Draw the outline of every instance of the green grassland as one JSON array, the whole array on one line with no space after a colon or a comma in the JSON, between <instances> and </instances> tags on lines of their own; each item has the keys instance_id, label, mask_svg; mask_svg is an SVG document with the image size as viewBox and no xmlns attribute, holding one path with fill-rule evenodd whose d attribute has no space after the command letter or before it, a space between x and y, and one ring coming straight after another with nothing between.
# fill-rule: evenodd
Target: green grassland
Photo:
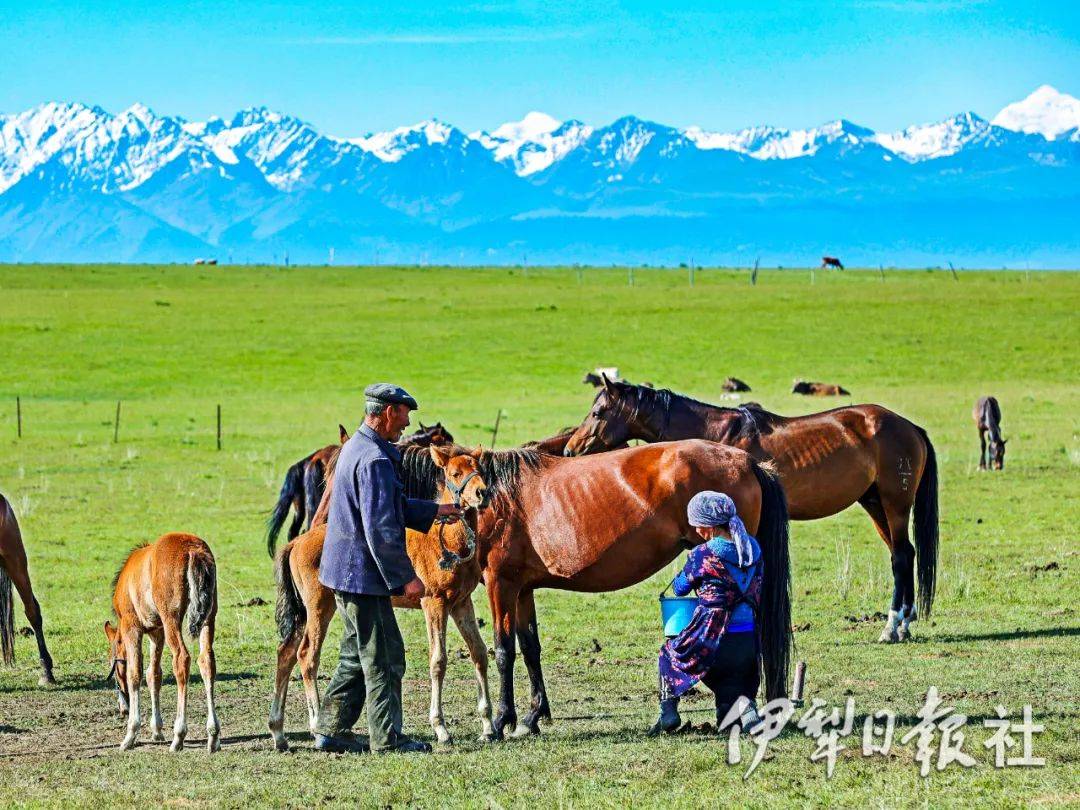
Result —
<instances>
[{"instance_id":1,"label":"green grassland","mask_svg":"<svg viewBox=\"0 0 1080 810\"><path fill-rule=\"evenodd\" d=\"M0 669L0 804L447 805L888 806L1080 804L1080 559L1075 531L1080 514L1080 275L1069 273L937 272L867 272L762 271L754 287L745 271L700 269L691 288L686 271L637 269L630 287L626 269L535 269L0 266L0 487L20 514L60 686L40 690L32 638L17 638L17 667ZM797 656L809 663L808 694L839 706L853 696L859 718L831 780L810 756L816 744L798 732L783 735L754 775L726 763L726 746L701 733L653 741L641 734L654 718L657 593L667 572L624 592L602 595L538 593L540 629L555 720L540 737L481 746L465 646L451 629L446 712L456 744L429 757L326 757L311 750L300 689L292 688L288 718L295 754L275 754L265 731L275 653L272 573L260 534L287 466L358 421L365 384L393 379L419 397L423 421L441 420L462 443L488 442L500 408L499 447L545 436L584 417L592 395L580 375L597 365L618 365L624 375L719 403L723 377L739 375L767 408L791 415L833 405L788 394L793 377L843 383L855 402L880 402L927 428L937 448L941 480L942 536L936 613L913 626L913 643L875 644L892 587L886 550L861 510L791 527ZM101 623L109 614L111 576L128 548L170 530L192 531L211 543L219 563L218 655L224 750L210 757L199 747L205 710L195 691L189 705L189 749L176 756L144 737L134 752L118 753L123 724L104 678L108 663ZM920 777L913 744L899 744L930 685L970 719L963 747L978 763ZM1000 703L1017 719L1026 702L1047 729L1033 740L1045 768L995 770L982 723ZM426 641L420 613L399 614L408 649L406 716L409 729L428 738ZM1001 400L1009 451L1004 473L979 473L971 405L988 392ZM891 756L859 756L862 716L885 707L901 715ZM695 723L710 719L708 695L686 702ZM167 725L176 699L170 676L162 693ZM335 665L336 633L324 654L324 678ZM215 407L223 412L223 449L215 448ZM23 438L16 439L15 396L22 397ZM525 670L518 660L518 706L525 706ZM116 401L123 401L118 443L112 440Z\"/></svg>"}]
</instances>

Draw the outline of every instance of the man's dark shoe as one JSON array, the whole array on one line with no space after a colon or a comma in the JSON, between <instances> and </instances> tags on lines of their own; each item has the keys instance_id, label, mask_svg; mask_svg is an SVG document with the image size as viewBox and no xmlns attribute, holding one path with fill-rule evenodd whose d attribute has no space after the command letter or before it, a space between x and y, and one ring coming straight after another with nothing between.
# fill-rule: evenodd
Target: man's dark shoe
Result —
<instances>
[{"instance_id":1,"label":"man's dark shoe","mask_svg":"<svg viewBox=\"0 0 1080 810\"><path fill-rule=\"evenodd\" d=\"M331 753L368 753L370 749L369 745L356 737L338 737L315 734L315 750Z\"/></svg>"},{"instance_id":2,"label":"man's dark shoe","mask_svg":"<svg viewBox=\"0 0 1080 810\"><path fill-rule=\"evenodd\" d=\"M432 753L432 746L425 742L409 738L403 738L401 742L395 747L389 750L394 752L403 753Z\"/></svg>"},{"instance_id":3,"label":"man's dark shoe","mask_svg":"<svg viewBox=\"0 0 1080 810\"><path fill-rule=\"evenodd\" d=\"M662 733L674 733L679 729L682 723L678 710L679 702L679 698L667 698L660 701L660 715L654 726L647 732L648 736L656 736Z\"/></svg>"}]
</instances>

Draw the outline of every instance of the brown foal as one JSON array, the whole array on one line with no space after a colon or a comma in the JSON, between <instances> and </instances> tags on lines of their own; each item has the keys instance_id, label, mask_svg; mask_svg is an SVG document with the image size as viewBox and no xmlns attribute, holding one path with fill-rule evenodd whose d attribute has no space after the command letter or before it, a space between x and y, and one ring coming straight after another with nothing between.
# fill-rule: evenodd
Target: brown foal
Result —
<instances>
[{"instance_id":1,"label":"brown foal","mask_svg":"<svg viewBox=\"0 0 1080 810\"><path fill-rule=\"evenodd\" d=\"M487 679L487 648L481 636L470 595L482 578L476 551L476 513L487 505L488 489L478 470L479 450L470 453L456 447L431 446L404 450L404 474L410 495L460 503L466 510L461 521L447 525L436 523L428 533L406 531L406 550L427 592L420 602L394 596L394 607L423 608L429 637L431 693L430 721L439 743L452 742L442 715L442 688L447 664L446 641L447 618L452 617L467 645L476 674L482 742L494 739ZM322 521L279 551L275 565L278 586L277 617L280 635L275 690L268 723L276 749L289 750L284 731L284 712L290 675L299 660L311 731L316 729L321 701L317 681L321 649L336 608L333 591L319 581L319 569L326 528ZM411 471L431 460L428 481L440 470L442 482L438 493L427 491ZM329 469L323 501L328 502L333 486L333 466Z\"/></svg>"},{"instance_id":2,"label":"brown foal","mask_svg":"<svg viewBox=\"0 0 1080 810\"><path fill-rule=\"evenodd\" d=\"M177 709L171 751L176 752L182 749L187 732L186 699L191 658L183 638L184 622L190 635L198 638L200 649L198 664L207 697L207 748L210 753L220 749L220 725L215 711L214 694L216 664L213 646L217 605L216 564L209 546L199 538L185 533L168 533L153 543L135 548L119 570L114 581L113 609L118 625L105 621L104 628L109 644L111 662L110 677L115 677L120 711L128 715L127 731L119 748L127 750L133 747L141 724L139 695L142 664L142 637L150 636L150 662L146 674L151 700L151 730L154 741L165 740L160 709L161 657L164 644L168 644L173 657L173 669L177 685Z\"/></svg>"}]
</instances>

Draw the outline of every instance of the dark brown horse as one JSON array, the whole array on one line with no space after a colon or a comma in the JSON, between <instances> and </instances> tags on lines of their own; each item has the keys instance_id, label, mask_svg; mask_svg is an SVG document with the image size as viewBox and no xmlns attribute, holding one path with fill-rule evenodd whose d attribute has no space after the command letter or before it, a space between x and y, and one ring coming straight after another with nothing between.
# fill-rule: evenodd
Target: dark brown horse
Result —
<instances>
[{"instance_id":1,"label":"dark brown horse","mask_svg":"<svg viewBox=\"0 0 1080 810\"><path fill-rule=\"evenodd\" d=\"M821 266L823 268L833 267L844 271L844 267L842 263L838 258L829 256L823 256Z\"/></svg>"},{"instance_id":2,"label":"dark brown horse","mask_svg":"<svg viewBox=\"0 0 1080 810\"><path fill-rule=\"evenodd\" d=\"M54 684L53 663L44 638L40 606L33 592L28 571L28 563L20 529L11 505L4 496L0 493L0 650L4 663L9 665L14 663L14 610L12 586L18 591L27 618L33 630L37 643L42 672L39 682L42 686Z\"/></svg>"},{"instance_id":3,"label":"dark brown horse","mask_svg":"<svg viewBox=\"0 0 1080 810\"><path fill-rule=\"evenodd\" d=\"M774 474L742 451L699 440L635 447L580 459L561 458L523 449L486 454L480 465L495 494L490 508L481 517L478 529L480 559L493 617L496 663L501 675L500 702L495 721L495 733L517 726L513 681L516 641L520 643L531 686L531 707L519 730L537 732L539 719L551 717L543 676L534 593L539 587L597 593L629 587L654 574L695 542L685 510L690 497L704 489L722 490L733 498L750 531L755 532L763 549L766 579L762 611L762 642L767 697L784 694L790 641L790 610L786 504L783 490Z\"/></svg>"},{"instance_id":4,"label":"dark brown horse","mask_svg":"<svg viewBox=\"0 0 1080 810\"><path fill-rule=\"evenodd\" d=\"M756 458L774 462L783 480L793 520L812 520L833 515L857 502L867 511L891 553L894 591L889 618L879 640L892 642L910 636L909 624L918 614L929 616L934 597L938 540L938 487L935 449L923 429L879 405L850 406L800 417L785 418L754 405L730 409L705 403L665 390L653 390L622 383L610 383L597 394L591 411L566 446L567 455L591 454L632 438L650 442L699 437L744 449ZM918 613L915 608L915 580L916 556L919 582ZM914 547L910 541L908 524L914 511Z\"/></svg>"},{"instance_id":5,"label":"dark brown horse","mask_svg":"<svg viewBox=\"0 0 1080 810\"><path fill-rule=\"evenodd\" d=\"M845 389L840 385L796 380L793 385L791 393L809 396L850 396L850 392Z\"/></svg>"},{"instance_id":6,"label":"dark brown horse","mask_svg":"<svg viewBox=\"0 0 1080 810\"><path fill-rule=\"evenodd\" d=\"M308 530L313 525L312 521L324 493L326 472L332 459L350 436L344 426L339 424L339 444L328 445L310 454L293 465L288 470L276 504L267 522L267 551L273 557L277 539L291 508L295 514L287 535L289 541L297 536L304 527L306 516ZM398 447L413 446L427 447L453 444L453 436L438 422L430 426L425 426L421 422L419 429L398 441Z\"/></svg>"},{"instance_id":7,"label":"dark brown horse","mask_svg":"<svg viewBox=\"0 0 1080 810\"><path fill-rule=\"evenodd\" d=\"M722 390L729 392L750 392L751 390L750 386L740 379L733 377L728 377L721 385Z\"/></svg>"},{"instance_id":8,"label":"dark brown horse","mask_svg":"<svg viewBox=\"0 0 1080 810\"><path fill-rule=\"evenodd\" d=\"M999 404L995 397L991 396L979 398L973 410L973 417L979 433L980 443L980 454L979 469L1003 470L1006 441L1002 436L1000 428L1001 412ZM988 449L986 438L988 433L990 438Z\"/></svg>"}]
</instances>

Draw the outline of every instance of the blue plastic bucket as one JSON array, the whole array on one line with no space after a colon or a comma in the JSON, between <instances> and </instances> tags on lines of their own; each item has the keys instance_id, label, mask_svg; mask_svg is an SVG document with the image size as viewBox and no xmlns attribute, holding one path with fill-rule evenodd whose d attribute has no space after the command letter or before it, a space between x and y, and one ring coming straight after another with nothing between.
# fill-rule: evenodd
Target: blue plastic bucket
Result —
<instances>
[{"instance_id":1,"label":"blue plastic bucket","mask_svg":"<svg viewBox=\"0 0 1080 810\"><path fill-rule=\"evenodd\" d=\"M664 637L673 637L682 632L690 622L694 612L698 605L698 598L694 596L678 597L659 597Z\"/></svg>"}]
</instances>

